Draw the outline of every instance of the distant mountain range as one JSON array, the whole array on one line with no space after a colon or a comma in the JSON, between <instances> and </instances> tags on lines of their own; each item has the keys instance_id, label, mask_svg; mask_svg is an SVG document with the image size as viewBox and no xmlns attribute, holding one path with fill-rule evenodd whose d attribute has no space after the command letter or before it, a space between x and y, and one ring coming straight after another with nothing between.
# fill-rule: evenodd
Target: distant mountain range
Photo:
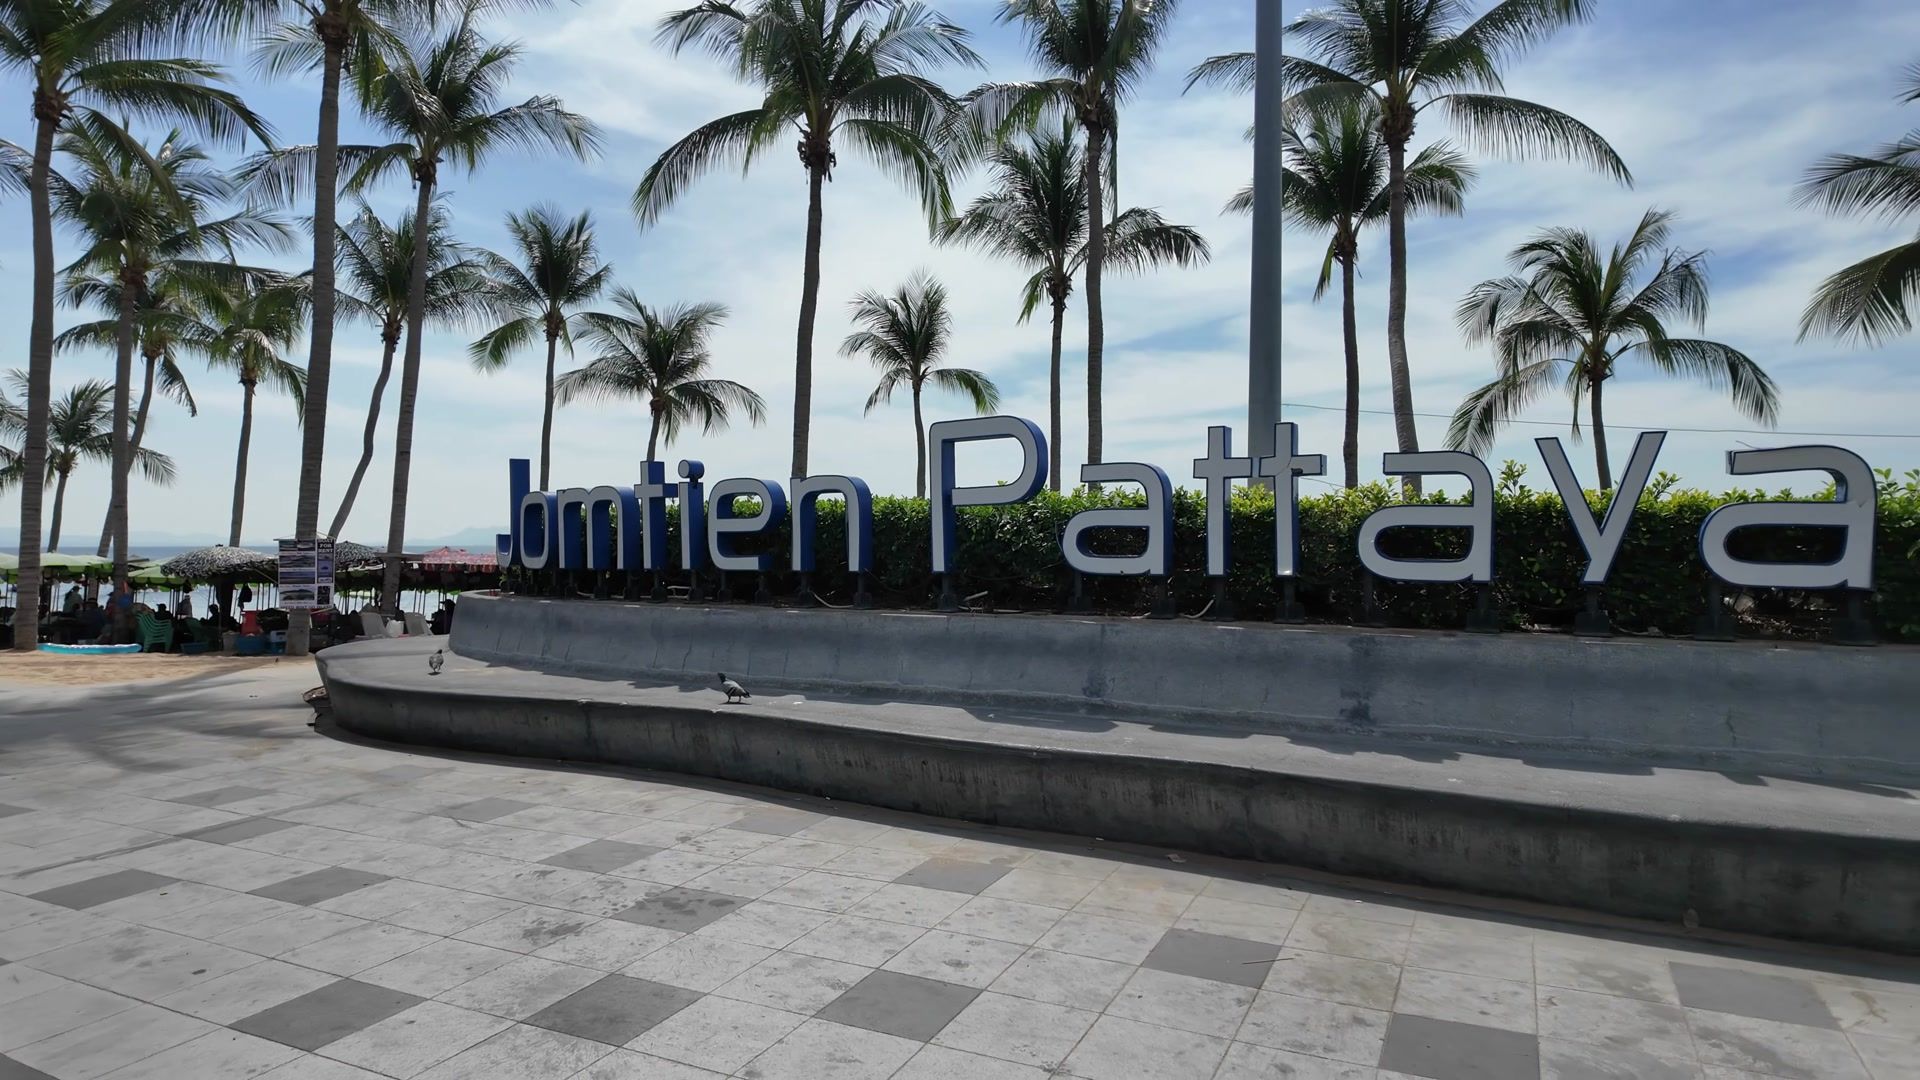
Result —
<instances>
[{"instance_id":1,"label":"distant mountain range","mask_svg":"<svg viewBox=\"0 0 1920 1080\"><path fill-rule=\"evenodd\" d=\"M470 527L451 534L429 538L410 539L405 546L411 551L425 551L444 546L491 550L499 528ZM143 548L168 549L187 549L225 543L224 535L160 532L144 532L132 536L130 546L136 554ZM0 528L0 550L12 551L18 548L18 527ZM243 538L242 547L272 550L276 537L259 538ZM96 537L76 538L80 542L63 544L63 548L72 552L90 551ZM372 537L362 538L349 535L348 539L364 542L372 541L371 546L381 546L385 541Z\"/></svg>"}]
</instances>

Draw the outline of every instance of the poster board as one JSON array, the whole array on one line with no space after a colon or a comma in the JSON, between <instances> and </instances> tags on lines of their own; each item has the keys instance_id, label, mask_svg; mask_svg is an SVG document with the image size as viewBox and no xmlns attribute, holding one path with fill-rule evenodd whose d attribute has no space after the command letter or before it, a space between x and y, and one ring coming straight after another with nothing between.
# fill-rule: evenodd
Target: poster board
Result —
<instances>
[{"instance_id":1,"label":"poster board","mask_svg":"<svg viewBox=\"0 0 1920 1080\"><path fill-rule=\"evenodd\" d=\"M287 610L331 607L335 585L334 542L330 537L310 540L280 539L277 569L277 581L280 605Z\"/></svg>"}]
</instances>

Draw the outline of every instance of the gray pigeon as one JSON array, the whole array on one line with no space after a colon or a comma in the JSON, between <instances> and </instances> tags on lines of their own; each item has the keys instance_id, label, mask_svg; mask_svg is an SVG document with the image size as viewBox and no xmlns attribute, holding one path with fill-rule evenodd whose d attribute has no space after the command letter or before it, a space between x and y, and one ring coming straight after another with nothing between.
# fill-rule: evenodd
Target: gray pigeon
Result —
<instances>
[{"instance_id":1,"label":"gray pigeon","mask_svg":"<svg viewBox=\"0 0 1920 1080\"><path fill-rule=\"evenodd\" d=\"M444 663L444 648L430 655L427 661L430 675L436 676L441 673Z\"/></svg>"},{"instance_id":2,"label":"gray pigeon","mask_svg":"<svg viewBox=\"0 0 1920 1080\"><path fill-rule=\"evenodd\" d=\"M719 673L721 688L725 691L729 704L738 703L744 699L751 698L752 694L737 682L727 677L725 673Z\"/></svg>"}]
</instances>

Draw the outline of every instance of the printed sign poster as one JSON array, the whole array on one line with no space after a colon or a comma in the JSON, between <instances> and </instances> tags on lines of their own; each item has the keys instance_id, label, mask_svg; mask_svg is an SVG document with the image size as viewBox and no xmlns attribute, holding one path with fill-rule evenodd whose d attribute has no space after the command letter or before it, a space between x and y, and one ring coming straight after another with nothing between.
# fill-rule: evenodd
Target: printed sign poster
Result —
<instances>
[{"instance_id":1,"label":"printed sign poster","mask_svg":"<svg viewBox=\"0 0 1920 1080\"><path fill-rule=\"evenodd\" d=\"M314 540L279 540L278 583L280 605L288 610L327 607L332 603L335 582L334 561L334 540L326 538Z\"/></svg>"}]
</instances>

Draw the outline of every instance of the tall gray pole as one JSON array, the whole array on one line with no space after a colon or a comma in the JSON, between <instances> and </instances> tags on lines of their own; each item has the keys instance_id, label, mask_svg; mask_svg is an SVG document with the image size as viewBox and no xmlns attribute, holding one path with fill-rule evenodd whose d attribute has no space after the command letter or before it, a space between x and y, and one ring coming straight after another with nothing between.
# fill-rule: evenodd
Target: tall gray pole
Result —
<instances>
[{"instance_id":1,"label":"tall gray pole","mask_svg":"<svg viewBox=\"0 0 1920 1080\"><path fill-rule=\"evenodd\" d=\"M1282 85L1282 0L1256 0L1255 152L1248 383L1249 447L1255 458L1274 455L1274 425L1280 418L1282 394L1281 349L1282 310L1281 299L1282 208L1281 187L1283 164L1281 130L1284 93Z\"/></svg>"}]
</instances>

